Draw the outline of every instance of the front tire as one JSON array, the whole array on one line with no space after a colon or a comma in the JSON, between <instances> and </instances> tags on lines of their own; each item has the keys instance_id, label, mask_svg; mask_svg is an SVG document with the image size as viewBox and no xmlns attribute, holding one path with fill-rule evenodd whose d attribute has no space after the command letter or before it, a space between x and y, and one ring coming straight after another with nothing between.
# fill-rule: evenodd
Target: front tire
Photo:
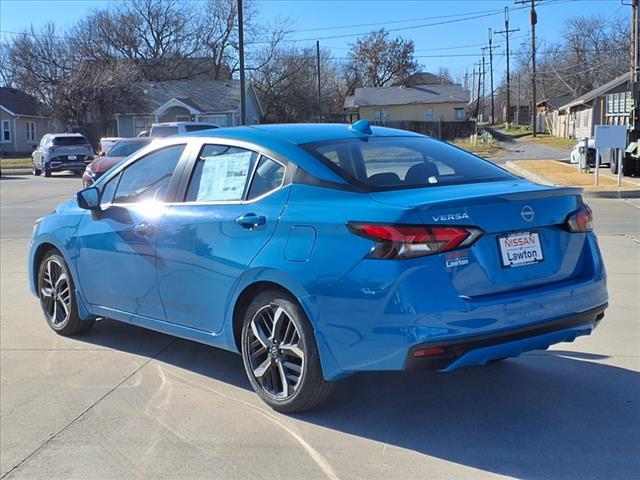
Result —
<instances>
[{"instance_id":1,"label":"front tire","mask_svg":"<svg viewBox=\"0 0 640 480\"><path fill-rule=\"evenodd\" d=\"M33 176L38 176L41 174L41 170L36 167L35 162L32 162L32 172Z\"/></svg>"},{"instance_id":2,"label":"front tire","mask_svg":"<svg viewBox=\"0 0 640 480\"><path fill-rule=\"evenodd\" d=\"M246 372L253 388L263 401L273 409L283 413L292 413L306 411L317 407L326 401L334 387L334 383L326 381L323 377L313 329L303 310L291 296L278 290L268 290L258 295L251 303L245 313L241 337L242 356Z\"/></svg>"},{"instance_id":3,"label":"front tire","mask_svg":"<svg viewBox=\"0 0 640 480\"><path fill-rule=\"evenodd\" d=\"M50 177L51 176L51 172L48 167L46 163L43 163L42 175L46 178Z\"/></svg>"},{"instance_id":4,"label":"front tire","mask_svg":"<svg viewBox=\"0 0 640 480\"><path fill-rule=\"evenodd\" d=\"M45 318L50 328L60 335L69 336L85 332L92 328L95 323L95 319L85 320L80 319L77 308L74 283L63 257L55 251L51 251L42 258L38 272L38 294Z\"/></svg>"}]
</instances>

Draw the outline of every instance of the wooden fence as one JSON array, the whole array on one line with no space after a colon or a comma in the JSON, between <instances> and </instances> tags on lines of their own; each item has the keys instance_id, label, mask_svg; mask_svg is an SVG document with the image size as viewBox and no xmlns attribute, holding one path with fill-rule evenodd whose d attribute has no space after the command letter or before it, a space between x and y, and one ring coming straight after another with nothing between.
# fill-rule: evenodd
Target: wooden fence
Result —
<instances>
[{"instance_id":1,"label":"wooden fence","mask_svg":"<svg viewBox=\"0 0 640 480\"><path fill-rule=\"evenodd\" d=\"M438 121L434 122L414 121L388 121L379 123L375 122L374 124L387 127L401 129L415 132L446 140L452 140L458 138L464 138L468 137L476 132L476 121Z\"/></svg>"}]
</instances>

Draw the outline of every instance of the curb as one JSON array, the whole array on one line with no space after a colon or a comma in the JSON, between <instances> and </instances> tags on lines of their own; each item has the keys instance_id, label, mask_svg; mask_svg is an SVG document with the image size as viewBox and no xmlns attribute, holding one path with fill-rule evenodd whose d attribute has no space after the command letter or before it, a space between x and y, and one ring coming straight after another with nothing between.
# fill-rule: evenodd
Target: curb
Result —
<instances>
[{"instance_id":1,"label":"curb","mask_svg":"<svg viewBox=\"0 0 640 480\"><path fill-rule=\"evenodd\" d=\"M584 190L584 188L582 193L583 197L600 198L625 199L630 198L640 198L640 189L626 190L602 190L598 191ZM531 181L545 185L556 185L544 177L533 173L521 166L516 164L512 161L507 161L504 166L509 170Z\"/></svg>"}]
</instances>

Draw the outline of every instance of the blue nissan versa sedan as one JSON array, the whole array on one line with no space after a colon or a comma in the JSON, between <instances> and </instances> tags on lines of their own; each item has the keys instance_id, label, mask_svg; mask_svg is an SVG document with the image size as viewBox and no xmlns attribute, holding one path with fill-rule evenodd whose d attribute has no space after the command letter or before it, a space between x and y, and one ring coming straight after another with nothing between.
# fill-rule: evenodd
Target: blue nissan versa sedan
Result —
<instances>
[{"instance_id":1,"label":"blue nissan versa sedan","mask_svg":"<svg viewBox=\"0 0 640 480\"><path fill-rule=\"evenodd\" d=\"M325 400L337 380L355 372L425 368L446 371L506 358L590 334L607 308L606 276L592 223L592 215L579 190L533 184L447 143L409 132L371 126L364 120L352 125L273 125L220 129L167 138L146 147L36 223L30 246L30 288L39 298L49 327L63 336L89 331L98 317L106 317L241 353L249 380L259 396L276 411L291 412L313 408Z\"/></svg>"}]
</instances>

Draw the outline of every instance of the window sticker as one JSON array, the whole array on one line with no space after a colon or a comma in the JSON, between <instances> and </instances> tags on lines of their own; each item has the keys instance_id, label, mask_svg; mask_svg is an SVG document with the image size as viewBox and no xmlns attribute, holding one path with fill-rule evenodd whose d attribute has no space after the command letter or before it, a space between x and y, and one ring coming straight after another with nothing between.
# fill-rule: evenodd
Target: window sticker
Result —
<instances>
[{"instance_id":1,"label":"window sticker","mask_svg":"<svg viewBox=\"0 0 640 480\"><path fill-rule=\"evenodd\" d=\"M252 151L244 151L242 152L216 155L200 158L204 163L199 188L197 195L197 201L212 201L241 200L251 164Z\"/></svg>"}]
</instances>

